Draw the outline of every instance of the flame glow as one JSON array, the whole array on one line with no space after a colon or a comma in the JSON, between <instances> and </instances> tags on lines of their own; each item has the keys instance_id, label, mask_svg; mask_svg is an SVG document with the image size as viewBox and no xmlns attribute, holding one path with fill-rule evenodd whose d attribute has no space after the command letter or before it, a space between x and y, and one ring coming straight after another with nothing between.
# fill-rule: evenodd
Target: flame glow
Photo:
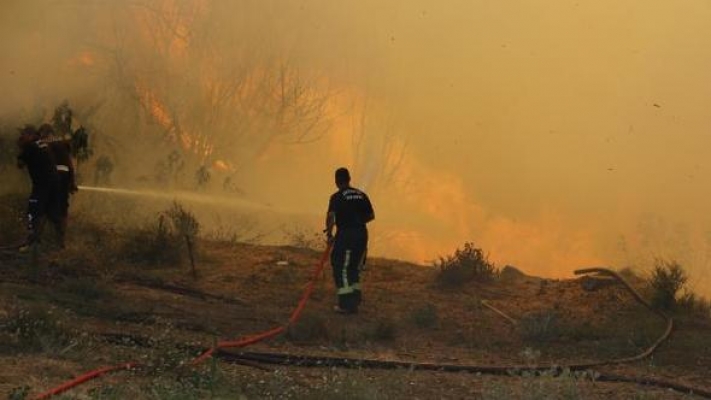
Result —
<instances>
[{"instance_id":1,"label":"flame glow","mask_svg":"<svg viewBox=\"0 0 711 400\"><path fill-rule=\"evenodd\" d=\"M186 189L204 167L215 172L201 191L246 195L320 215L332 186L333 168L350 167L356 184L370 192L379 214L373 228L373 253L422 262L451 252L468 240L485 250L497 264L515 264L530 272L560 276L579 265L603 263L615 267L639 264L648 267L655 255L684 261L697 279L707 276L711 263L709 188L702 179L711 174L708 140L710 90L703 82L711 65L710 9L699 0L681 8L669 2L601 2L573 3L553 0L545 7L529 2L458 2L455 8L424 1L288 1L147 0L78 2L3 1L3 63L1 108L25 121L51 117L51 109L66 98L77 112L76 117L103 135L95 154L115 157L126 183L165 182L155 176L175 153L180 153L180 176L165 185Z\"/></svg>"}]
</instances>

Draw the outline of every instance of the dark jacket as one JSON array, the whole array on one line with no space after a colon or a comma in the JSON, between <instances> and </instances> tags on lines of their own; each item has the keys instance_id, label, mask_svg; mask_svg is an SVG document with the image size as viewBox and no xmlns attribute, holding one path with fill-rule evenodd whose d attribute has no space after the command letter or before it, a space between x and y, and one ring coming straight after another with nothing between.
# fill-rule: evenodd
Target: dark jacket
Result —
<instances>
[{"instance_id":1,"label":"dark jacket","mask_svg":"<svg viewBox=\"0 0 711 400\"><path fill-rule=\"evenodd\" d=\"M27 167L33 185L46 185L58 181L58 176L55 162L47 144L39 139L25 143L21 143L20 152L18 156L18 165Z\"/></svg>"}]
</instances>

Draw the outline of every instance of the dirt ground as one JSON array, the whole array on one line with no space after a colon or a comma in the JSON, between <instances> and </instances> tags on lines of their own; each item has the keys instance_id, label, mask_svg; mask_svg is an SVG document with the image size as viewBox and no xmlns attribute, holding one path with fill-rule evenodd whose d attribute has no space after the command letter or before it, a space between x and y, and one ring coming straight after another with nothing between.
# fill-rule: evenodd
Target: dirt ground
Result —
<instances>
[{"instance_id":1,"label":"dirt ground","mask_svg":"<svg viewBox=\"0 0 711 400\"><path fill-rule=\"evenodd\" d=\"M188 364L202 350L221 340L239 338L284 324L301 296L320 257L319 251L288 247L259 246L233 242L203 241L198 242L197 279L193 279L186 256L178 264L158 267L125 262L105 238L87 245L87 240L75 241L65 250L43 249L34 262L31 254L0 253L0 391L12 398L29 398L94 368L131 361L142 363L142 369L110 374L65 393L64 398L221 398L258 399L265 398L443 399L486 398L642 399L693 398L697 396L648 385L596 381L596 373L663 379L711 391L711 322L680 315L673 336L651 357L636 363L596 368L594 372L536 374L512 371L502 376L463 372L419 371L413 368L385 369L281 366L264 364L234 364L215 358L195 367ZM436 284L437 269L392 260L373 259L363 275L364 301L359 314L347 317L330 311L336 298L328 267L321 276L300 320L284 334L244 349L249 351L465 365L541 366L598 361L634 356L653 343L664 332L665 322L634 300L621 285L608 285L588 292L579 280L545 280L516 273L490 282L447 288ZM481 304L483 299L514 320L515 324Z\"/></svg>"}]
</instances>

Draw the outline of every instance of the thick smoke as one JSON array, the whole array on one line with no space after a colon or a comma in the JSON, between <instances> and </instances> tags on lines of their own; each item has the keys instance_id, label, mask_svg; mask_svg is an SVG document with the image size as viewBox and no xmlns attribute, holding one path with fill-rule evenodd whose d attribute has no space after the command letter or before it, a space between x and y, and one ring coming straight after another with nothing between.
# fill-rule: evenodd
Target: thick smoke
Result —
<instances>
[{"instance_id":1,"label":"thick smoke","mask_svg":"<svg viewBox=\"0 0 711 400\"><path fill-rule=\"evenodd\" d=\"M711 254L709 190L703 179L711 173L708 154L711 94L706 77L711 65L711 8L702 0L687 1L684 7L665 3L600 1L587 4L560 0L532 2L366 0L357 2L305 1L136 0L98 1L4 1L0 7L0 87L0 117L4 126L48 120L54 107L66 99L76 111L76 121L93 131L95 157L84 169L89 184L101 155L114 165L111 184L134 189L197 191L213 196L238 197L304 216L314 230L320 225L335 168L344 165L352 168L355 183L371 192L379 215L374 227L373 253L423 262L449 252L468 240L489 251L492 260L550 276L566 276L574 268L596 264L648 267L655 257L675 258L692 270L699 289L711 286L706 278Z\"/></svg>"}]
</instances>

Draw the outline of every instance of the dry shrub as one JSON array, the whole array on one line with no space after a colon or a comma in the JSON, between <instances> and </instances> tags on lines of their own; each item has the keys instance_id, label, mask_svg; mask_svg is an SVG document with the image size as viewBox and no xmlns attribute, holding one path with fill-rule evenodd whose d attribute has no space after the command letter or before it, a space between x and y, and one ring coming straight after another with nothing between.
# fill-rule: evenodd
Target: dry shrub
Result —
<instances>
[{"instance_id":1,"label":"dry shrub","mask_svg":"<svg viewBox=\"0 0 711 400\"><path fill-rule=\"evenodd\" d=\"M186 239L190 240L193 245L200 228L198 221L193 214L182 207L179 203L175 202L170 209L158 214L151 225L137 230L129 234L122 250L123 257L129 262L154 266L180 266L186 245Z\"/></svg>"},{"instance_id":2,"label":"dry shrub","mask_svg":"<svg viewBox=\"0 0 711 400\"><path fill-rule=\"evenodd\" d=\"M178 202L174 202L171 208L163 213L169 220L171 224L172 232L176 235L184 238L186 237L192 240L198 235L200 229L200 225L193 213L187 210L180 204Z\"/></svg>"},{"instance_id":3,"label":"dry shrub","mask_svg":"<svg viewBox=\"0 0 711 400\"><path fill-rule=\"evenodd\" d=\"M688 274L680 264L675 261L669 261L661 259L657 259L649 279L649 284L651 291L651 300L653 306L661 309L670 310L676 307L679 293L684 287L688 280Z\"/></svg>"},{"instance_id":4,"label":"dry shrub","mask_svg":"<svg viewBox=\"0 0 711 400\"><path fill-rule=\"evenodd\" d=\"M312 231L302 227L297 226L293 228L285 230L285 234L287 245L300 249L318 250L324 247L325 243L325 238L323 234L317 231Z\"/></svg>"},{"instance_id":5,"label":"dry shrub","mask_svg":"<svg viewBox=\"0 0 711 400\"><path fill-rule=\"evenodd\" d=\"M121 254L124 259L132 263L154 266L165 265L178 265L181 259L180 254L183 241L172 232L163 214L159 214L154 222L150 225L127 233L126 239Z\"/></svg>"},{"instance_id":6,"label":"dry shrub","mask_svg":"<svg viewBox=\"0 0 711 400\"><path fill-rule=\"evenodd\" d=\"M483 250L475 247L473 243L467 241L462 249L457 249L454 254L441 258L433 264L440 270L436 279L439 285L446 288L459 287L467 283L474 281L489 281L497 276L498 270L495 265L488 260L488 256L484 254Z\"/></svg>"}]
</instances>

